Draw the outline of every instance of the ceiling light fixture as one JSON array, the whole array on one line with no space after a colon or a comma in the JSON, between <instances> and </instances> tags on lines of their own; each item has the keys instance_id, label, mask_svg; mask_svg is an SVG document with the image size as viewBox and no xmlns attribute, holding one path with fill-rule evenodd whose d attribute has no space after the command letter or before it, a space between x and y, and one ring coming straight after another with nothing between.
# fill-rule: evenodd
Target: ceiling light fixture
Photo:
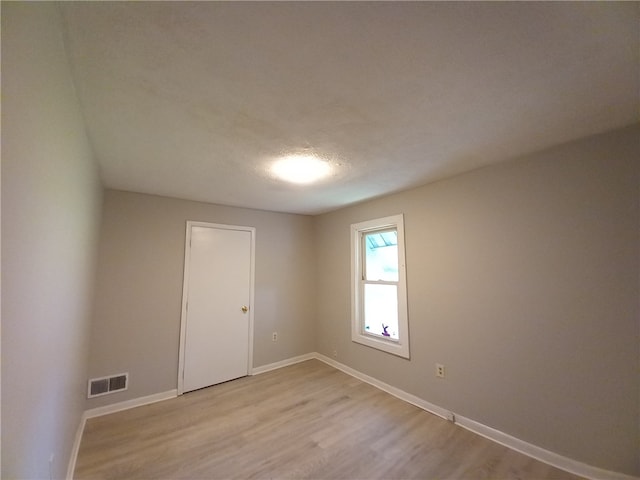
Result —
<instances>
[{"instance_id":1,"label":"ceiling light fixture","mask_svg":"<svg viewBox=\"0 0 640 480\"><path fill-rule=\"evenodd\" d=\"M319 180L327 176L331 171L331 167L329 163L317 157L310 155L289 155L279 160L272 165L271 170L278 178L291 182L301 184L308 184Z\"/></svg>"}]
</instances>

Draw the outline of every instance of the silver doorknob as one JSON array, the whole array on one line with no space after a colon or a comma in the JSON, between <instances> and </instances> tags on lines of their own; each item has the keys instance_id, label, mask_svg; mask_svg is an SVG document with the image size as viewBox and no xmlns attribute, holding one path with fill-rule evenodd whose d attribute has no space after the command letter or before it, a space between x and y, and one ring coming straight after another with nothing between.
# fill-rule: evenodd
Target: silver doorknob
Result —
<instances>
[{"instance_id":1,"label":"silver doorknob","mask_svg":"<svg viewBox=\"0 0 640 480\"><path fill-rule=\"evenodd\" d=\"M243 313L247 313L249 309L248 308L247 306L243 306L241 309Z\"/></svg>"}]
</instances>

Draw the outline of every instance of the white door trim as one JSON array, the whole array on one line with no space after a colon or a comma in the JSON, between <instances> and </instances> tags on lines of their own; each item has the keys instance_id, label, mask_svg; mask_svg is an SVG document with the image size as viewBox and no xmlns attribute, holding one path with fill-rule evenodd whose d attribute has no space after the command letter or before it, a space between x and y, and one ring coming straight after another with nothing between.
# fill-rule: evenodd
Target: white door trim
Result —
<instances>
[{"instance_id":1,"label":"white door trim","mask_svg":"<svg viewBox=\"0 0 640 480\"><path fill-rule=\"evenodd\" d=\"M182 302L180 326L180 339L177 390L178 395L184 394L184 375L187 303L189 283L189 274L191 234L192 227L202 227L226 230L246 231L251 233L250 272L250 298L249 313L248 368L247 375L251 375L253 370L253 352L254 330L254 294L255 272L255 243L256 231L255 227L237 226L195 221L186 221L185 249Z\"/></svg>"}]
</instances>

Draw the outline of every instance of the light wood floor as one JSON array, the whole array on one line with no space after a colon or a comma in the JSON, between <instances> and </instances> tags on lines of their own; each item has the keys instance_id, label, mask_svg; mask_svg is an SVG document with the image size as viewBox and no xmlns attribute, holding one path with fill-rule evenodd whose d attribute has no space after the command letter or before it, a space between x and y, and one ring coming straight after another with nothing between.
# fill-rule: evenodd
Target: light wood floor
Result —
<instances>
[{"instance_id":1,"label":"light wood floor","mask_svg":"<svg viewBox=\"0 0 640 480\"><path fill-rule=\"evenodd\" d=\"M187 394L177 398L89 420L84 431L75 471L75 479L212 479L216 478L337 479L574 479L578 478L494 443L396 398L318 361L312 360L263 374L241 379Z\"/></svg>"}]
</instances>

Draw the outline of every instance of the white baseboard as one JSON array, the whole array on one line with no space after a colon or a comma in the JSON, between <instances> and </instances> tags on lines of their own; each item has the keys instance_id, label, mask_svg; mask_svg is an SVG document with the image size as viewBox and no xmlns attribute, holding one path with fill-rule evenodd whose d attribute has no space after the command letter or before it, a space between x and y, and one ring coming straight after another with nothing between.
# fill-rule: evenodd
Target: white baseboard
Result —
<instances>
[{"instance_id":1,"label":"white baseboard","mask_svg":"<svg viewBox=\"0 0 640 480\"><path fill-rule=\"evenodd\" d=\"M317 358L318 354L314 353L309 353L280 361L258 367L252 369L251 375L257 375L281 368L305 361Z\"/></svg>"},{"instance_id":2,"label":"white baseboard","mask_svg":"<svg viewBox=\"0 0 640 480\"><path fill-rule=\"evenodd\" d=\"M321 354L316 354L315 358L362 381L382 390L400 399L438 416L447 420L447 410L397 388L387 384L377 379L349 367Z\"/></svg>"},{"instance_id":3,"label":"white baseboard","mask_svg":"<svg viewBox=\"0 0 640 480\"><path fill-rule=\"evenodd\" d=\"M497 443L512 449L537 460L573 474L594 480L640 480L640 478L622 473L606 470L583 463L550 451L524 441L463 416L455 414L455 423L464 428ZM321 354L313 352L308 354L294 357L252 369L251 375L257 375L312 359L317 359L343 372L437 416L446 419L450 411L349 367ZM67 479L72 479L84 427L87 419L157 402L177 397L176 389L85 411L81 419L77 432L68 466Z\"/></svg>"},{"instance_id":4,"label":"white baseboard","mask_svg":"<svg viewBox=\"0 0 640 480\"><path fill-rule=\"evenodd\" d=\"M109 414L124 410L126 410L140 406L147 405L161 401L177 397L177 388L169 391L159 393L133 399L87 410L84 413L84 417L87 419Z\"/></svg>"},{"instance_id":5,"label":"white baseboard","mask_svg":"<svg viewBox=\"0 0 640 480\"><path fill-rule=\"evenodd\" d=\"M87 418L83 412L83 415L81 416L72 447L70 458L68 464L66 479L69 480L73 480L73 476L75 469L77 459L81 441Z\"/></svg>"},{"instance_id":6,"label":"white baseboard","mask_svg":"<svg viewBox=\"0 0 640 480\"><path fill-rule=\"evenodd\" d=\"M455 414L455 423L468 430L504 446L547 464L579 476L594 480L639 480L639 478L622 473L606 470L583 463L550 451L519 439L468 418ZM450 411L441 407L430 403L422 399L344 365L324 355L316 353L315 358L356 378L372 385L398 398L445 419Z\"/></svg>"},{"instance_id":7,"label":"white baseboard","mask_svg":"<svg viewBox=\"0 0 640 480\"><path fill-rule=\"evenodd\" d=\"M67 472L66 480L72 480L75 469L79 448L87 419L96 417L154 403L176 397L177 395L177 389L169 391L129 400L87 410L82 414L71 451Z\"/></svg>"},{"instance_id":8,"label":"white baseboard","mask_svg":"<svg viewBox=\"0 0 640 480\"><path fill-rule=\"evenodd\" d=\"M542 448L519 439L463 416L456 415L456 424L470 431L504 446L547 464L576 475L595 480L638 480L638 477L636 477L617 472L606 470L583 463Z\"/></svg>"}]
</instances>

